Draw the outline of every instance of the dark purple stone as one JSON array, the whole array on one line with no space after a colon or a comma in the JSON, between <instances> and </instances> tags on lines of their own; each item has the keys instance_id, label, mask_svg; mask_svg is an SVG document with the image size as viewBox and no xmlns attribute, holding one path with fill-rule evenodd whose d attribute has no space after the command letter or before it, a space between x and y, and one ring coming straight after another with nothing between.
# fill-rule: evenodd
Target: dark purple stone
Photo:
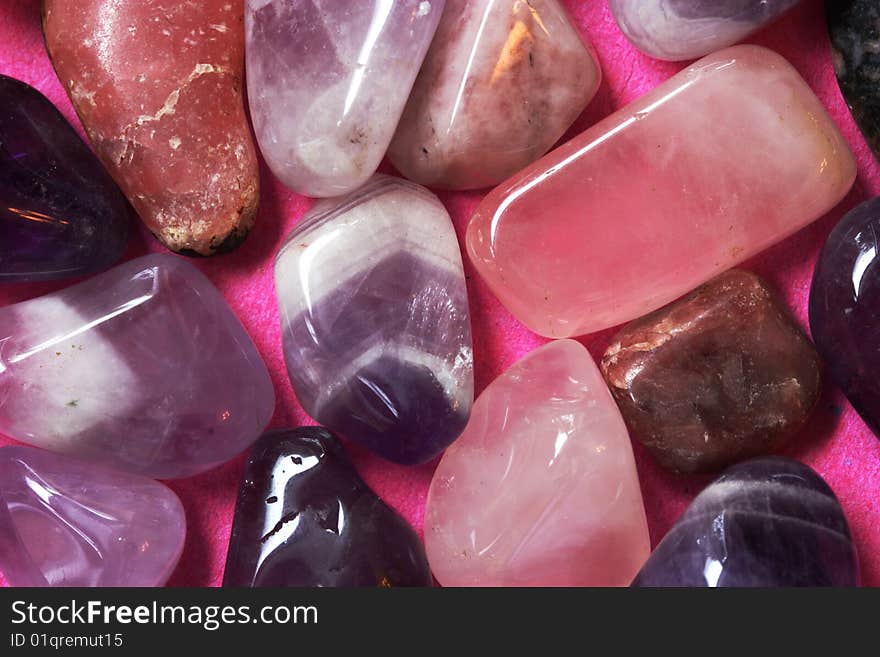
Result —
<instances>
[{"instance_id":1,"label":"dark purple stone","mask_svg":"<svg viewBox=\"0 0 880 657\"><path fill-rule=\"evenodd\" d=\"M683 18L694 20L699 19L726 19L752 23L760 25L771 20L795 4L799 0L665 0L666 11Z\"/></svg>"},{"instance_id":2,"label":"dark purple stone","mask_svg":"<svg viewBox=\"0 0 880 657\"><path fill-rule=\"evenodd\" d=\"M753 587L854 586L858 584L858 559L845 516L832 490L816 472L797 461L780 457L765 457L744 462L728 469L698 496L654 551L633 582L636 587Z\"/></svg>"},{"instance_id":3,"label":"dark purple stone","mask_svg":"<svg viewBox=\"0 0 880 657\"><path fill-rule=\"evenodd\" d=\"M358 476L337 438L327 430L318 426L269 432L260 438L251 451L237 502L224 579L224 586L241 587L353 587L430 586L432 581L423 545L411 526L376 496Z\"/></svg>"},{"instance_id":4,"label":"dark purple stone","mask_svg":"<svg viewBox=\"0 0 880 657\"><path fill-rule=\"evenodd\" d=\"M860 205L845 215L828 237L816 266L810 295L809 310L810 325L814 341L833 378L875 434L880 435L880 378L876 375L880 368L880 252L880 196Z\"/></svg>"},{"instance_id":5,"label":"dark purple stone","mask_svg":"<svg viewBox=\"0 0 880 657\"><path fill-rule=\"evenodd\" d=\"M130 216L130 208L118 188L97 159L51 102L35 89L17 80L0 75L0 281L34 281L76 276L108 268L121 257L126 246Z\"/></svg>"}]
</instances>

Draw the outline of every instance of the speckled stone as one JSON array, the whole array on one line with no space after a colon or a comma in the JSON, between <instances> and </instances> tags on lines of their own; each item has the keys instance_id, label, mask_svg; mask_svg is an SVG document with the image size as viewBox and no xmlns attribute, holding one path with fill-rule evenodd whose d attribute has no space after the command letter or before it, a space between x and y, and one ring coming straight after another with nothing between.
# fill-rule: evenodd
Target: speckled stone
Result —
<instances>
[{"instance_id":1,"label":"speckled stone","mask_svg":"<svg viewBox=\"0 0 880 657\"><path fill-rule=\"evenodd\" d=\"M856 121L876 155L880 158L880 4L875 0L835 0L826 3L829 29L836 73L841 90Z\"/></svg>"},{"instance_id":2,"label":"speckled stone","mask_svg":"<svg viewBox=\"0 0 880 657\"><path fill-rule=\"evenodd\" d=\"M634 587L765 587L856 586L859 580L858 558L845 515L834 493L821 477L808 466L787 458L765 457L744 462L729 469L699 495L656 548L633 582Z\"/></svg>"},{"instance_id":3,"label":"speckled stone","mask_svg":"<svg viewBox=\"0 0 880 657\"><path fill-rule=\"evenodd\" d=\"M821 364L816 350L768 285L756 275L740 270L730 270L678 301L626 326L617 334L603 357L601 368L630 431L665 467L681 472L713 471L743 459L776 451L789 442L806 423L821 390Z\"/></svg>"},{"instance_id":4,"label":"speckled stone","mask_svg":"<svg viewBox=\"0 0 880 657\"><path fill-rule=\"evenodd\" d=\"M303 427L270 432L264 435L251 450L237 501L224 577L224 586L251 587L370 587L431 586L432 580L421 540L409 524L377 497L358 476L337 438L322 427Z\"/></svg>"}]
</instances>

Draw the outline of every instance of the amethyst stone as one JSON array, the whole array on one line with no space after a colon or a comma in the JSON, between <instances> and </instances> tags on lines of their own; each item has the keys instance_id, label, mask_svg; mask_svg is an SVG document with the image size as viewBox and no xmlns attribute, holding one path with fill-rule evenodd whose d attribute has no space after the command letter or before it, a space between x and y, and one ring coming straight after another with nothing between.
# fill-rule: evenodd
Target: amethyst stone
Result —
<instances>
[{"instance_id":1,"label":"amethyst stone","mask_svg":"<svg viewBox=\"0 0 880 657\"><path fill-rule=\"evenodd\" d=\"M360 479L335 436L319 426L268 432L255 445L251 451L237 502L224 577L224 586L245 587L352 587L431 586L431 575L420 539L407 522L380 500Z\"/></svg>"},{"instance_id":2,"label":"amethyst stone","mask_svg":"<svg viewBox=\"0 0 880 657\"><path fill-rule=\"evenodd\" d=\"M18 446L0 448L0 568L12 586L162 586L171 574L182 552L186 531L184 510L175 494L161 483L143 477L113 471L69 457L29 447Z\"/></svg>"},{"instance_id":3,"label":"amethyst stone","mask_svg":"<svg viewBox=\"0 0 880 657\"><path fill-rule=\"evenodd\" d=\"M816 266L810 294L809 309L810 325L814 341L832 376L857 411L876 434L880 436L880 379L876 376L880 366L880 256L880 196L860 205L845 215L828 237Z\"/></svg>"},{"instance_id":4,"label":"amethyst stone","mask_svg":"<svg viewBox=\"0 0 880 657\"><path fill-rule=\"evenodd\" d=\"M765 457L744 462L728 469L699 495L654 551L633 582L634 587L743 587L856 586L858 582L858 559L845 516L833 492L817 473L801 463L783 457Z\"/></svg>"},{"instance_id":5,"label":"amethyst stone","mask_svg":"<svg viewBox=\"0 0 880 657\"><path fill-rule=\"evenodd\" d=\"M274 392L266 367L246 332L215 287L190 263L179 257L155 254L135 259L68 289L0 309L0 431L21 441L156 478L187 477L224 462L247 448L263 431L274 412Z\"/></svg>"},{"instance_id":6,"label":"amethyst stone","mask_svg":"<svg viewBox=\"0 0 880 657\"><path fill-rule=\"evenodd\" d=\"M14 79L0 75L0 281L33 281L76 276L107 268L121 257L127 242L130 210L122 194L97 159L51 102L35 89Z\"/></svg>"},{"instance_id":7,"label":"amethyst stone","mask_svg":"<svg viewBox=\"0 0 880 657\"><path fill-rule=\"evenodd\" d=\"M346 197L320 203L290 235L278 255L275 270L287 367L297 398L309 414L323 424L391 460L407 464L429 461L458 437L468 420L473 399L473 364L467 295L457 239L447 212L435 196L415 184L380 175L364 187Z\"/></svg>"},{"instance_id":8,"label":"amethyst stone","mask_svg":"<svg viewBox=\"0 0 880 657\"><path fill-rule=\"evenodd\" d=\"M610 0L610 7L621 30L636 47L652 57L667 60L694 59L740 41L769 23L796 4L800 0Z\"/></svg>"}]
</instances>

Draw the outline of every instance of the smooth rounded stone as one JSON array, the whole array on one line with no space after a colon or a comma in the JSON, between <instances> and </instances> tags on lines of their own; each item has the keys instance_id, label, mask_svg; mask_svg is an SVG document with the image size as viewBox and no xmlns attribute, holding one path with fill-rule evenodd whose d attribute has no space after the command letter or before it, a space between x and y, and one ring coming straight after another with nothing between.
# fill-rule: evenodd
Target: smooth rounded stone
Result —
<instances>
[{"instance_id":1,"label":"smooth rounded stone","mask_svg":"<svg viewBox=\"0 0 880 657\"><path fill-rule=\"evenodd\" d=\"M558 0L447 0L443 17L402 116L389 151L390 160L403 175L420 184L449 189L478 189L496 184L546 153L581 113L598 90L602 73L591 47L583 41Z\"/></svg>"},{"instance_id":2,"label":"smooth rounded stone","mask_svg":"<svg viewBox=\"0 0 880 657\"><path fill-rule=\"evenodd\" d=\"M799 0L608 0L611 10L622 32L639 50L655 58L674 61L697 58L739 42L776 19L799 2Z\"/></svg>"},{"instance_id":3,"label":"smooth rounded stone","mask_svg":"<svg viewBox=\"0 0 880 657\"><path fill-rule=\"evenodd\" d=\"M159 0L43 0L43 26L46 45L56 71L79 116L98 155L147 226L171 250L209 256L232 249L242 242L254 223L259 199L258 161L242 99L244 59L243 0L201 0L196 3Z\"/></svg>"},{"instance_id":4,"label":"smooth rounded stone","mask_svg":"<svg viewBox=\"0 0 880 657\"><path fill-rule=\"evenodd\" d=\"M273 172L285 185L302 194L320 197L343 195L363 185L376 170L387 149L443 11L443 0L247 0L245 10L248 96L259 147Z\"/></svg>"},{"instance_id":5,"label":"smooth rounded stone","mask_svg":"<svg viewBox=\"0 0 880 657\"><path fill-rule=\"evenodd\" d=\"M880 382L875 374L880 370L880 262L878 258L878 236L880 232L880 196L861 204L844 216L828 237L817 263L810 292L809 317L811 332L817 348L827 366L832 377L874 433L880 436Z\"/></svg>"},{"instance_id":6,"label":"smooth rounded stone","mask_svg":"<svg viewBox=\"0 0 880 657\"><path fill-rule=\"evenodd\" d=\"M478 398L465 433L443 455L431 481L425 513L425 544L434 576L443 586L619 586L628 584L651 551L646 519L630 441L623 420L594 362L584 347L575 341L555 341L530 353L490 384Z\"/></svg>"},{"instance_id":7,"label":"smooth rounded stone","mask_svg":"<svg viewBox=\"0 0 880 657\"><path fill-rule=\"evenodd\" d=\"M835 70L842 93L857 123L876 156L880 157L880 62L880 6L876 0L836 0L826 3L828 23Z\"/></svg>"},{"instance_id":8,"label":"smooth rounded stone","mask_svg":"<svg viewBox=\"0 0 880 657\"><path fill-rule=\"evenodd\" d=\"M261 434L274 412L274 393L267 369L247 334L218 291L195 267L177 256L155 254L129 261L89 280L56 293L0 308L0 432L26 443L157 478L186 477L209 469L239 454Z\"/></svg>"},{"instance_id":9,"label":"smooth rounded stone","mask_svg":"<svg viewBox=\"0 0 880 657\"><path fill-rule=\"evenodd\" d=\"M366 186L346 197L324 201L311 210L289 235L276 258L275 275L282 325L284 355L293 388L302 407L317 421L393 461L411 465L431 460L456 439L466 425L473 400L473 358L467 293L458 243L449 215L436 197L425 189L396 178L377 176Z\"/></svg>"},{"instance_id":10,"label":"smooth rounded stone","mask_svg":"<svg viewBox=\"0 0 880 657\"><path fill-rule=\"evenodd\" d=\"M376 496L359 477L336 436L320 426L267 432L254 446L248 460L236 507L223 584L232 587L370 587L431 586L432 580L422 542L410 525Z\"/></svg>"},{"instance_id":11,"label":"smooth rounded stone","mask_svg":"<svg viewBox=\"0 0 880 657\"><path fill-rule=\"evenodd\" d=\"M0 74L0 282L33 281L79 276L109 267L120 258L126 246L131 212L123 196L97 159L51 102L35 89L20 81Z\"/></svg>"},{"instance_id":12,"label":"smooth rounded stone","mask_svg":"<svg viewBox=\"0 0 880 657\"><path fill-rule=\"evenodd\" d=\"M805 424L821 392L821 361L812 344L768 285L758 275L731 269L684 298L624 327L615 337L602 358L601 369L632 436L642 442L664 467L683 472L714 471L744 459L773 452L785 446Z\"/></svg>"},{"instance_id":13,"label":"smooth rounded stone","mask_svg":"<svg viewBox=\"0 0 880 657\"><path fill-rule=\"evenodd\" d=\"M762 457L733 466L701 492L656 548L633 582L635 587L776 587L857 586L859 579L858 558L845 515L834 493L819 475L806 465L783 457Z\"/></svg>"},{"instance_id":14,"label":"smooth rounded stone","mask_svg":"<svg viewBox=\"0 0 880 657\"><path fill-rule=\"evenodd\" d=\"M778 54L759 46L743 45L718 52L693 64L635 102L624 107L493 190L475 211L467 230L467 248L475 267L505 306L532 331L548 337L568 337L607 329L651 312L781 240L825 214L845 196L856 176L855 160L838 128L796 70Z\"/></svg>"},{"instance_id":15,"label":"smooth rounded stone","mask_svg":"<svg viewBox=\"0 0 880 657\"><path fill-rule=\"evenodd\" d=\"M0 447L0 568L10 585L29 587L143 587L162 586L174 570L182 551L186 534L186 522L183 507L174 493L164 485L147 478L106 469L69 457L29 447Z\"/></svg>"}]
</instances>

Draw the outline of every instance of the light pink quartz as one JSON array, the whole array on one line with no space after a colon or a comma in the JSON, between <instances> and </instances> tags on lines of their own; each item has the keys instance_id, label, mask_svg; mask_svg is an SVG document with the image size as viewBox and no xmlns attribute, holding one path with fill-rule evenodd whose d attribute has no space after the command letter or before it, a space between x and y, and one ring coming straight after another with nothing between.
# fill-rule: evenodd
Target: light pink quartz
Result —
<instances>
[{"instance_id":1,"label":"light pink quartz","mask_svg":"<svg viewBox=\"0 0 880 657\"><path fill-rule=\"evenodd\" d=\"M623 420L592 358L579 342L565 340L550 343L529 354L488 386L475 403L468 427L441 459L430 486L425 517L425 544L434 577L445 586L627 586L649 555L650 546L645 513L630 442Z\"/></svg>"},{"instance_id":2,"label":"light pink quartz","mask_svg":"<svg viewBox=\"0 0 880 657\"><path fill-rule=\"evenodd\" d=\"M568 337L605 329L653 311L812 222L836 205L850 189L856 174L855 161L839 131L809 87L790 64L774 52L755 46L736 46L708 56L504 182L484 199L468 227L467 247L474 265L506 307L534 332L551 337Z\"/></svg>"}]
</instances>

